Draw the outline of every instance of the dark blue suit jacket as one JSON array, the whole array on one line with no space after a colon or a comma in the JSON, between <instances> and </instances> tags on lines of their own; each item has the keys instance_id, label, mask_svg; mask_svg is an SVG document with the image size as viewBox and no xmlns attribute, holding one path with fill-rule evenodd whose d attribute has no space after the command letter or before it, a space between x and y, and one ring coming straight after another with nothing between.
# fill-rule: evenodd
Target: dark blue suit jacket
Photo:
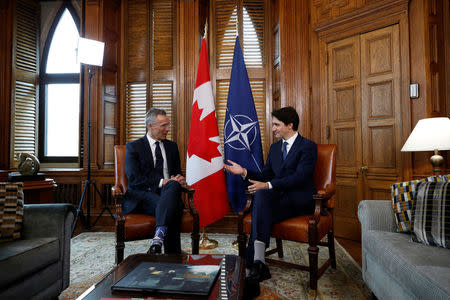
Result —
<instances>
[{"instance_id":1,"label":"dark blue suit jacket","mask_svg":"<svg viewBox=\"0 0 450 300\"><path fill-rule=\"evenodd\" d=\"M286 198L294 207L311 209L315 206L311 196L316 192L313 175L317 159L317 145L312 141L304 137L299 134L295 140L284 162L282 158L282 140L276 142L271 145L266 163L261 173L248 170L247 178L265 182L270 181L274 190L282 193L282 196Z\"/></svg>"},{"instance_id":2,"label":"dark blue suit jacket","mask_svg":"<svg viewBox=\"0 0 450 300\"><path fill-rule=\"evenodd\" d=\"M156 170L154 166L154 163L150 145L146 136L126 144L125 172L128 179L128 188L125 195L123 203L123 213L126 214L131 212L145 197L145 192L159 193L159 183L162 178ZM169 140L161 140L164 146L168 168L169 177L173 175L182 174L180 159L177 143Z\"/></svg>"}]
</instances>

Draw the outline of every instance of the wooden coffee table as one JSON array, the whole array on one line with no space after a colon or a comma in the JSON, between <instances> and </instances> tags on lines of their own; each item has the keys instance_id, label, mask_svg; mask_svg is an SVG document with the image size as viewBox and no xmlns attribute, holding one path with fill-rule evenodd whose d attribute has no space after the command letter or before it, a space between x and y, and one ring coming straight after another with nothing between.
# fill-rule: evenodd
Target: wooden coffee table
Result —
<instances>
[{"instance_id":1,"label":"wooden coffee table","mask_svg":"<svg viewBox=\"0 0 450 300\"><path fill-rule=\"evenodd\" d=\"M100 300L106 298L150 298L163 298L204 299L242 299L245 271L244 260L235 255L220 255L210 254L190 255L186 254L174 255L160 255L136 254L128 257L121 263L112 270L102 279L97 283L93 285L80 296L76 299L91 299ZM141 262L161 262L187 264L208 265L219 265L225 256L225 272L221 271L219 276L213 287L209 296L205 297L171 294L131 292L112 292L111 286L133 269Z\"/></svg>"}]
</instances>

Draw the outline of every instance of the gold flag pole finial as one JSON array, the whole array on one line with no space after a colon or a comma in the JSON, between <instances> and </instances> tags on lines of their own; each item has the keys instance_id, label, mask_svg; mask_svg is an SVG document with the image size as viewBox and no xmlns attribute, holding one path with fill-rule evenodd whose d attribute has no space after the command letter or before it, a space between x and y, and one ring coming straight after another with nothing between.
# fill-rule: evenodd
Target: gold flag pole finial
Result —
<instances>
[{"instance_id":1,"label":"gold flag pole finial","mask_svg":"<svg viewBox=\"0 0 450 300\"><path fill-rule=\"evenodd\" d=\"M204 38L207 38L208 30L208 23L207 18L204 25Z\"/></svg>"},{"instance_id":2,"label":"gold flag pole finial","mask_svg":"<svg viewBox=\"0 0 450 300\"><path fill-rule=\"evenodd\" d=\"M218 241L211 239L208 237L204 226L202 229L202 234L200 238L199 248L204 250L207 249L213 249L217 247L218 247Z\"/></svg>"}]
</instances>

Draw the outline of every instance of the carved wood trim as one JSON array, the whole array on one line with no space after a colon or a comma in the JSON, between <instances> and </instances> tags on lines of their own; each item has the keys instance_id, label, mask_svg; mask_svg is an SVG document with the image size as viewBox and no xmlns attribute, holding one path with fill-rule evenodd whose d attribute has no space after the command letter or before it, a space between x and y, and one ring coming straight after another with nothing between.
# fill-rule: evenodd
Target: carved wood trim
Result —
<instances>
[{"instance_id":1,"label":"carved wood trim","mask_svg":"<svg viewBox=\"0 0 450 300\"><path fill-rule=\"evenodd\" d=\"M331 40L341 39L343 33L347 36L367 31L374 28L380 27L382 26L373 26L374 23L385 23L384 19L398 19L398 15L408 11L408 4L409 0L386 0L382 1L377 1L342 15L333 20L320 22L314 26L314 31L317 32L322 39Z\"/></svg>"}]
</instances>

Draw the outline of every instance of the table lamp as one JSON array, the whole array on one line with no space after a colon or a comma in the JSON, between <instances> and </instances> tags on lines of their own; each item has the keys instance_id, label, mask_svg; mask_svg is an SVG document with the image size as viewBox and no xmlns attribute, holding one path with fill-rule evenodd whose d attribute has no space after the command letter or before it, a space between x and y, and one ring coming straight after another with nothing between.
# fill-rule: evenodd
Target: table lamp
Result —
<instances>
[{"instance_id":1,"label":"table lamp","mask_svg":"<svg viewBox=\"0 0 450 300\"><path fill-rule=\"evenodd\" d=\"M447 117L437 117L435 118L428 118L419 120L401 150L403 152L426 151L434 151L434 155L430 159L435 174L441 172L440 167L443 163L444 159L439 153L439 150L450 150L450 119Z\"/></svg>"}]
</instances>

